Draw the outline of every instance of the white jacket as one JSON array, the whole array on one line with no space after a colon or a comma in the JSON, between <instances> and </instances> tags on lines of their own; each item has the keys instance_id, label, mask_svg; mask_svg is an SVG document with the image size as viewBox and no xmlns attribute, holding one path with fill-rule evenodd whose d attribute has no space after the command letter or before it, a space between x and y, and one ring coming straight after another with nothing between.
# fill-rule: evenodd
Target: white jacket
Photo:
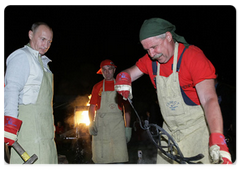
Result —
<instances>
[{"instance_id":1,"label":"white jacket","mask_svg":"<svg viewBox=\"0 0 240 170\"><path fill-rule=\"evenodd\" d=\"M43 71L38 58L40 56L39 52L33 49L26 44L24 47L13 52L7 59L7 68L5 76L4 100L4 115L11 116L17 118L18 114L18 105L36 104L35 103L37 99L41 84L43 75ZM43 62L44 70L51 73L47 64L51 60L45 56L42 56L41 58Z\"/></svg>"}]
</instances>

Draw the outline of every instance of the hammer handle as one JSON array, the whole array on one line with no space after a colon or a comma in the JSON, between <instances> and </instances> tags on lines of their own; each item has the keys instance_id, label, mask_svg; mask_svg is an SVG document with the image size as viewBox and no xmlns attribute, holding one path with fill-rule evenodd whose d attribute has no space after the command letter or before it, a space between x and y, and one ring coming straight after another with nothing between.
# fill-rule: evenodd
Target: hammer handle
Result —
<instances>
[{"instance_id":1,"label":"hammer handle","mask_svg":"<svg viewBox=\"0 0 240 170\"><path fill-rule=\"evenodd\" d=\"M25 162L31 157L27 154L27 153L20 145L16 140L12 145L17 152L22 158Z\"/></svg>"}]
</instances>

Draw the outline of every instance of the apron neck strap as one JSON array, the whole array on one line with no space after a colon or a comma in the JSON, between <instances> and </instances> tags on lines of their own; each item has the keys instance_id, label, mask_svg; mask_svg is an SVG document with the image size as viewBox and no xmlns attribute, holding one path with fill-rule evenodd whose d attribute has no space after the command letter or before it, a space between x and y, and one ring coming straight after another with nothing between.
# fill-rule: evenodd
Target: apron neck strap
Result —
<instances>
[{"instance_id":1,"label":"apron neck strap","mask_svg":"<svg viewBox=\"0 0 240 170\"><path fill-rule=\"evenodd\" d=\"M175 43L174 53L173 66L173 73L175 73L177 68L176 65L177 67L178 50L178 46L179 46L178 42Z\"/></svg>"},{"instance_id":2,"label":"apron neck strap","mask_svg":"<svg viewBox=\"0 0 240 170\"><path fill-rule=\"evenodd\" d=\"M175 76L176 73L176 71L177 67L176 69L177 64L178 52L178 46L179 46L178 42L175 42L174 54L173 58L174 56L173 63L173 73ZM157 64L158 62L157 73L159 73L160 76L160 67L161 65L158 61Z\"/></svg>"},{"instance_id":3,"label":"apron neck strap","mask_svg":"<svg viewBox=\"0 0 240 170\"><path fill-rule=\"evenodd\" d=\"M102 91L105 91L105 78L103 81L103 87Z\"/></svg>"}]
</instances>

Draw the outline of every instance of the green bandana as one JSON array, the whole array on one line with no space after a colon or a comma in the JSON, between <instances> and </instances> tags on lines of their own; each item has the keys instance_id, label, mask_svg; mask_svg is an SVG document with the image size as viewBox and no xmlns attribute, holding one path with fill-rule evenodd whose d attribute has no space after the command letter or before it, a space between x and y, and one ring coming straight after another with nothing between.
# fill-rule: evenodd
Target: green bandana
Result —
<instances>
[{"instance_id":1,"label":"green bandana","mask_svg":"<svg viewBox=\"0 0 240 170\"><path fill-rule=\"evenodd\" d=\"M167 32L171 32L173 38L176 43L176 41L182 43L187 47L189 46L189 45L184 38L184 37L178 35L174 32L176 29L175 25L174 25L167 21L163 19L159 18L152 18L148 20L145 20L141 27L139 35L140 41L141 41L147 38L157 36L163 34Z\"/></svg>"}]
</instances>

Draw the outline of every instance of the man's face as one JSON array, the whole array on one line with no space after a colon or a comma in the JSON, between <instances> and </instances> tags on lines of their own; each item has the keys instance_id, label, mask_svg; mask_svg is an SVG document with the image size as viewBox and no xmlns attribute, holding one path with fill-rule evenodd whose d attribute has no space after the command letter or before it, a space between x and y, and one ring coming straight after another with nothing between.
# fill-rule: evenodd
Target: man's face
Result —
<instances>
[{"instance_id":1,"label":"man's face","mask_svg":"<svg viewBox=\"0 0 240 170\"><path fill-rule=\"evenodd\" d=\"M44 25L40 25L34 33L31 31L29 31L30 44L33 49L37 51L42 55L43 55L47 52L51 45L53 37L53 33L52 32L48 27Z\"/></svg>"},{"instance_id":2,"label":"man's face","mask_svg":"<svg viewBox=\"0 0 240 170\"><path fill-rule=\"evenodd\" d=\"M114 66L106 65L102 67L102 74L106 81L107 80L113 80L113 78L116 68Z\"/></svg>"},{"instance_id":3,"label":"man's face","mask_svg":"<svg viewBox=\"0 0 240 170\"><path fill-rule=\"evenodd\" d=\"M151 37L146 39L145 39L141 41L143 47L148 53L150 57L154 60L156 60L160 63L167 63L172 56L173 55L172 48L168 48L171 47L170 42L167 38L163 39L156 37Z\"/></svg>"}]
</instances>

